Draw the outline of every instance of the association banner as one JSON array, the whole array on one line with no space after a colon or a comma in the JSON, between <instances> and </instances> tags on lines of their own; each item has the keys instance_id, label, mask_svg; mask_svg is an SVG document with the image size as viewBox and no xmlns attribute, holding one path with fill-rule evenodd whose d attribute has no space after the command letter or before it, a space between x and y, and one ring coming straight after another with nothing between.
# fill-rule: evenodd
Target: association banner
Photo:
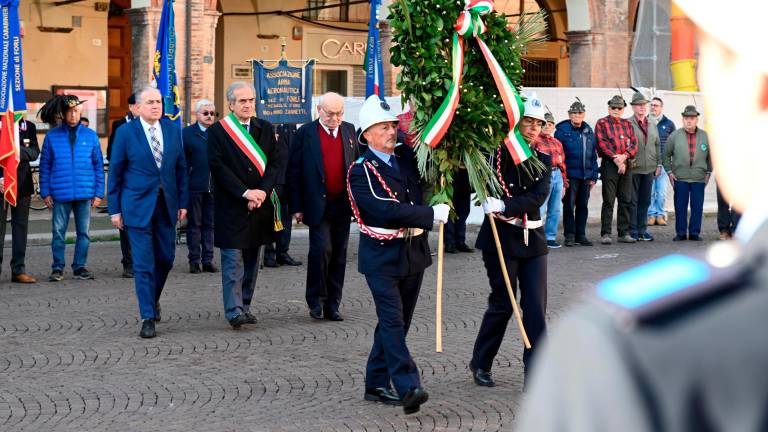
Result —
<instances>
[{"instance_id":1,"label":"association banner","mask_svg":"<svg viewBox=\"0 0 768 432\"><path fill-rule=\"evenodd\" d=\"M312 121L312 108L313 72L314 60L309 60L304 67L297 67L289 66L288 61L283 59L273 68L266 68L262 62L257 60L253 60L253 78L257 96L256 101L257 116L274 124L285 124L306 123Z\"/></svg>"}]
</instances>

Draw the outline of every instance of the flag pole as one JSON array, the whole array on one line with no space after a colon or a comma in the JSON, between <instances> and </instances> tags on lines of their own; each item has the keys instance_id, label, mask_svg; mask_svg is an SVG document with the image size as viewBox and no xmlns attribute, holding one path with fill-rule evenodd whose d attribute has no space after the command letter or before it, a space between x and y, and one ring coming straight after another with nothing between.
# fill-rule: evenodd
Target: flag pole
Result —
<instances>
[{"instance_id":1,"label":"flag pole","mask_svg":"<svg viewBox=\"0 0 768 432\"><path fill-rule=\"evenodd\" d=\"M510 300L513 308L513 312L525 346L526 348L530 349L531 345L524 327L521 317L521 313L514 294L505 261L497 229L493 215L489 213L488 216L493 235L494 238L502 272Z\"/></svg>"},{"instance_id":2,"label":"flag pole","mask_svg":"<svg viewBox=\"0 0 768 432\"><path fill-rule=\"evenodd\" d=\"M438 247L437 283L436 292L436 319L435 323L436 341L436 352L440 353L443 351L442 342L442 299L443 277L444 247L444 223L440 222L439 226ZM445 177L441 176L441 184L444 188Z\"/></svg>"}]
</instances>

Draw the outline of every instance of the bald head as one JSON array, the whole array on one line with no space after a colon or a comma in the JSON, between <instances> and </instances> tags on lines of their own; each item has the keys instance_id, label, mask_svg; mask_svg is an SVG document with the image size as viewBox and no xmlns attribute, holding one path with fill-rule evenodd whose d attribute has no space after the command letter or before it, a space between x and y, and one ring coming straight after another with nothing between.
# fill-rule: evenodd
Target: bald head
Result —
<instances>
[{"instance_id":1,"label":"bald head","mask_svg":"<svg viewBox=\"0 0 768 432\"><path fill-rule=\"evenodd\" d=\"M319 100L317 108L319 120L323 125L330 129L338 128L343 119L344 109L344 100L342 96L337 93L329 92L322 95Z\"/></svg>"}]
</instances>

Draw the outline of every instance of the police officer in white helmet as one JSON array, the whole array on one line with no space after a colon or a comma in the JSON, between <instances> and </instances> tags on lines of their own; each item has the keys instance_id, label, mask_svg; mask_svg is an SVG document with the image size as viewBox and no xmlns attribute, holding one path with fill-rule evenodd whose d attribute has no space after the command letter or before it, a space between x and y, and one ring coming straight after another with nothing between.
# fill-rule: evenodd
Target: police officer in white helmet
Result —
<instances>
[{"instance_id":1,"label":"police officer in white helmet","mask_svg":"<svg viewBox=\"0 0 768 432\"><path fill-rule=\"evenodd\" d=\"M736 240L715 243L701 259L674 254L601 282L591 302L564 318L549 340L539 360L517 429L523 431L713 431L717 430L756 431L768 430L768 338L764 337L768 319L768 207L763 184L753 176L765 170L763 154L768 128L768 61L761 38L755 34L768 17L768 4L763 0L743 0L735 7L724 7L722 3L691 0L676 0L677 5L699 26L700 67L699 72L710 133L715 173L726 197L744 214L736 233Z\"/></svg>"},{"instance_id":2,"label":"police officer in white helmet","mask_svg":"<svg viewBox=\"0 0 768 432\"><path fill-rule=\"evenodd\" d=\"M420 375L406 344L406 337L419 293L425 268L432 264L426 231L432 228L433 222L444 223L448 220L449 208L445 203L430 207L423 204L420 179L413 152L409 146L397 143L397 119L377 96L373 95L366 100L359 114L360 129L358 140L369 148L350 168L348 187L350 202L361 233L359 245L358 269L365 277L373 297L379 322L375 329L373 346L367 362L364 400L402 406L406 415L416 413L429 396L420 383Z\"/></svg>"},{"instance_id":3,"label":"police officer in white helmet","mask_svg":"<svg viewBox=\"0 0 768 432\"><path fill-rule=\"evenodd\" d=\"M550 183L551 159L549 155L537 151L537 158L546 165L546 171L530 176L520 175L512 157L502 144L492 162L505 194L499 198L488 197L482 206L486 214L492 214L495 219L506 267L514 290L519 289L523 323L531 344L531 349L524 349L523 355L524 371L527 376L533 362L533 356L546 331L545 317L547 294L547 248L546 239L539 209L549 195ZM489 387L496 386L491 374L493 362L504 338L508 323L513 314L513 308L508 293L490 223L487 217L483 223L477 238L476 247L481 250L491 290L486 310L474 346L472 358L469 365L475 383L480 386ZM537 139L545 122L546 110L534 92L524 103L524 115L519 124L519 131L529 145Z\"/></svg>"}]
</instances>

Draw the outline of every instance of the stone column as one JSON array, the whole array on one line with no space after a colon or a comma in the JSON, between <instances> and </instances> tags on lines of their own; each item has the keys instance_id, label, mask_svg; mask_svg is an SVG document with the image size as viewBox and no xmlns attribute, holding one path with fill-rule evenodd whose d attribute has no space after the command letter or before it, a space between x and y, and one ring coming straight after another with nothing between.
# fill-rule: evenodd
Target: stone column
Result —
<instances>
[{"instance_id":1,"label":"stone column","mask_svg":"<svg viewBox=\"0 0 768 432\"><path fill-rule=\"evenodd\" d=\"M136 92L151 82L152 78L152 67L156 41L156 37L162 10L154 4L148 7L132 8L125 11L131 23L132 33L132 87Z\"/></svg>"}]
</instances>

